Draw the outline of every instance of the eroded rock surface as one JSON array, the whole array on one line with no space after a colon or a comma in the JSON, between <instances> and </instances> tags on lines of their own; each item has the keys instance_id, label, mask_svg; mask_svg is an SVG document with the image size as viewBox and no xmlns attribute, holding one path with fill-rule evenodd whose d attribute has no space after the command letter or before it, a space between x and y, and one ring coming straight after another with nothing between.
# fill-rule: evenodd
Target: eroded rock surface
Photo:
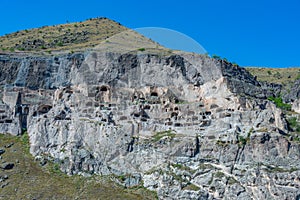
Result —
<instances>
[{"instance_id":1,"label":"eroded rock surface","mask_svg":"<svg viewBox=\"0 0 300 200\"><path fill-rule=\"evenodd\" d=\"M290 140L287 123L280 109L266 98L271 95L276 96L280 93L280 86L260 83L245 70L223 61L219 61L200 55L181 53L167 56L133 53L129 54L91 52L56 56L30 56L4 55L0 56L0 81L2 85L0 112L0 129L2 133L18 134L27 131L30 138L30 151L35 157L51 158L60 164L61 170L68 174L115 174L118 182L128 187L142 184L148 189L157 191L159 198L164 199L294 199L300 195L299 170L300 147L298 140Z\"/></svg>"}]
</instances>

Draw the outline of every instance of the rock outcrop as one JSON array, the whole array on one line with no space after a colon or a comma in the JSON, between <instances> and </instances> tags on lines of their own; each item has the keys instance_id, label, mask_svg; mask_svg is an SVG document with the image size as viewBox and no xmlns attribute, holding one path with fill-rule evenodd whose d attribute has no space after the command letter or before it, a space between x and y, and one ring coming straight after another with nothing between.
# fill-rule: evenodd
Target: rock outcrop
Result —
<instances>
[{"instance_id":1,"label":"rock outcrop","mask_svg":"<svg viewBox=\"0 0 300 200\"><path fill-rule=\"evenodd\" d=\"M142 53L120 53L91 51L84 53L50 56L18 55L0 55L0 82L2 86L0 112L0 132L17 135L27 132L30 138L30 151L34 156L52 159L59 163L62 171L68 174L98 174L102 175L115 174L117 182L129 187L141 184L148 189L156 191L160 199L292 199L299 198L300 146L298 141L289 139L288 126L282 112L271 102L267 100L267 96L279 96L280 86L261 83L243 69L226 62L213 59L203 55L183 53L161 55Z\"/></svg>"}]
</instances>

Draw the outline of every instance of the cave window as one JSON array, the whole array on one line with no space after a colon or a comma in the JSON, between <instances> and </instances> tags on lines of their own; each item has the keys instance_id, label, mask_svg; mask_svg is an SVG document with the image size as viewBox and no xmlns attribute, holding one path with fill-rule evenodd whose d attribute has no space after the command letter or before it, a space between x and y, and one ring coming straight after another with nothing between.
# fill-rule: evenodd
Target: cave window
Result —
<instances>
[{"instance_id":1,"label":"cave window","mask_svg":"<svg viewBox=\"0 0 300 200\"><path fill-rule=\"evenodd\" d=\"M101 92L107 92L108 90L109 89L105 86L102 86L100 89Z\"/></svg>"},{"instance_id":2,"label":"cave window","mask_svg":"<svg viewBox=\"0 0 300 200\"><path fill-rule=\"evenodd\" d=\"M153 97L158 97L158 93L156 92L152 92L150 96Z\"/></svg>"},{"instance_id":3,"label":"cave window","mask_svg":"<svg viewBox=\"0 0 300 200\"><path fill-rule=\"evenodd\" d=\"M171 119L173 117L177 117L179 115L176 113L174 111L171 115Z\"/></svg>"},{"instance_id":4,"label":"cave window","mask_svg":"<svg viewBox=\"0 0 300 200\"><path fill-rule=\"evenodd\" d=\"M28 115L29 111L29 109L30 108L26 107L24 109L24 114L27 115Z\"/></svg>"},{"instance_id":5,"label":"cave window","mask_svg":"<svg viewBox=\"0 0 300 200\"><path fill-rule=\"evenodd\" d=\"M4 121L6 122L4 123L12 123L14 121L10 119L8 119Z\"/></svg>"},{"instance_id":6,"label":"cave window","mask_svg":"<svg viewBox=\"0 0 300 200\"><path fill-rule=\"evenodd\" d=\"M174 126L176 127L180 127L183 126L179 123L175 123Z\"/></svg>"},{"instance_id":7,"label":"cave window","mask_svg":"<svg viewBox=\"0 0 300 200\"><path fill-rule=\"evenodd\" d=\"M205 114L206 115L211 115L211 112L210 111L206 111Z\"/></svg>"},{"instance_id":8,"label":"cave window","mask_svg":"<svg viewBox=\"0 0 300 200\"><path fill-rule=\"evenodd\" d=\"M147 122L147 119L145 118L141 118L141 121L146 122Z\"/></svg>"},{"instance_id":9,"label":"cave window","mask_svg":"<svg viewBox=\"0 0 300 200\"><path fill-rule=\"evenodd\" d=\"M17 113L22 113L22 108L23 107L19 106L17 108Z\"/></svg>"},{"instance_id":10,"label":"cave window","mask_svg":"<svg viewBox=\"0 0 300 200\"><path fill-rule=\"evenodd\" d=\"M150 110L151 107L149 105L145 105L144 109L146 110Z\"/></svg>"},{"instance_id":11,"label":"cave window","mask_svg":"<svg viewBox=\"0 0 300 200\"><path fill-rule=\"evenodd\" d=\"M140 114L136 113L134 113L134 117L140 117Z\"/></svg>"}]
</instances>

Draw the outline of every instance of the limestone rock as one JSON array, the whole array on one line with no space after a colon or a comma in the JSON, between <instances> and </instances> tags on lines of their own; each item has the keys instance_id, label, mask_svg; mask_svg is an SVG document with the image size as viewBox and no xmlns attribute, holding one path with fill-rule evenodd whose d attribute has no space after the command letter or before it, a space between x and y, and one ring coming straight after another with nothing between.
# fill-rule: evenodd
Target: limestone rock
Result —
<instances>
[{"instance_id":1,"label":"limestone rock","mask_svg":"<svg viewBox=\"0 0 300 200\"><path fill-rule=\"evenodd\" d=\"M30 140L30 152L40 160L42 166L49 158L60 164L61 170L69 175L78 174L86 176L93 174L107 175L114 174L117 182L129 187L140 185L157 192L160 199L293 199L299 195L300 144L289 139L289 129L284 115L273 103L267 100L267 96L277 96L282 88L278 85L259 82L245 70L224 61L219 61L206 56L180 52L176 54L164 55L130 52L125 53L94 51L82 53L48 56L22 55L0 55L0 82L2 86L0 112L0 132L17 135L27 132Z\"/></svg>"}]
</instances>

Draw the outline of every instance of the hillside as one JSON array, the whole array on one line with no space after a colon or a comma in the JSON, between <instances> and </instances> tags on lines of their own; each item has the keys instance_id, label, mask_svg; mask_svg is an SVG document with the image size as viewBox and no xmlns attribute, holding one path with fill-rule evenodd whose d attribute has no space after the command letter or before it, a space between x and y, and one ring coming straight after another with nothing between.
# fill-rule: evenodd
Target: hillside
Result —
<instances>
[{"instance_id":1,"label":"hillside","mask_svg":"<svg viewBox=\"0 0 300 200\"><path fill-rule=\"evenodd\" d=\"M78 51L93 47L97 45L106 39L112 36L128 29L120 24L116 22L106 18L94 18L86 21L75 23L71 23L59 25L49 26L45 26L38 28L20 31L2 36L0 38L0 51L8 52L21 51L29 51L33 52L38 51L40 52L43 51L47 52L59 50Z\"/></svg>"},{"instance_id":2,"label":"hillside","mask_svg":"<svg viewBox=\"0 0 300 200\"><path fill-rule=\"evenodd\" d=\"M35 159L29 154L29 143L27 135L20 137L0 134L1 167L10 163L14 163L13 169L0 170L0 199L6 200L21 199L156 199L155 193L146 190L142 188L137 187L129 189L125 189L112 181L112 179L118 177L109 176L103 177L97 176L89 177L89 178L81 176L68 176L60 172L57 165L50 161Z\"/></svg>"},{"instance_id":3,"label":"hillside","mask_svg":"<svg viewBox=\"0 0 300 200\"><path fill-rule=\"evenodd\" d=\"M280 84L287 85L293 82L298 79L300 79L300 67L298 68L266 68L250 67L246 67L246 70L250 72L253 76L256 76L259 81L266 81L272 83L276 83Z\"/></svg>"},{"instance_id":4,"label":"hillside","mask_svg":"<svg viewBox=\"0 0 300 200\"><path fill-rule=\"evenodd\" d=\"M53 45L56 36L63 39L69 24L52 27L55 36L43 37L44 44L50 44L42 48L37 41L33 45L23 44L25 52L21 53L7 50L24 43L17 40L18 33L8 35L6 52L0 54L0 134L0 152L1 156L0 175L0 199L77 199L140 199L144 197L164 199L238 199L242 200L259 199L300 199L300 153L300 80L296 81L286 95L282 95L283 85L260 82L261 78L252 76L247 70L225 60L212 58L206 55L176 51L167 49L135 32L105 18L87 20L78 32L78 23L71 25L74 31L61 45ZM264 80L274 82L273 75L284 84L297 78L296 72L276 71L269 72L251 71L262 77L264 73L271 75ZM97 21L103 23L103 34L90 34ZM25 31L24 35L32 32L37 37L42 37L43 33L42 28ZM82 39L81 32L90 36ZM38 184L32 190L32 184Z\"/></svg>"}]
</instances>

